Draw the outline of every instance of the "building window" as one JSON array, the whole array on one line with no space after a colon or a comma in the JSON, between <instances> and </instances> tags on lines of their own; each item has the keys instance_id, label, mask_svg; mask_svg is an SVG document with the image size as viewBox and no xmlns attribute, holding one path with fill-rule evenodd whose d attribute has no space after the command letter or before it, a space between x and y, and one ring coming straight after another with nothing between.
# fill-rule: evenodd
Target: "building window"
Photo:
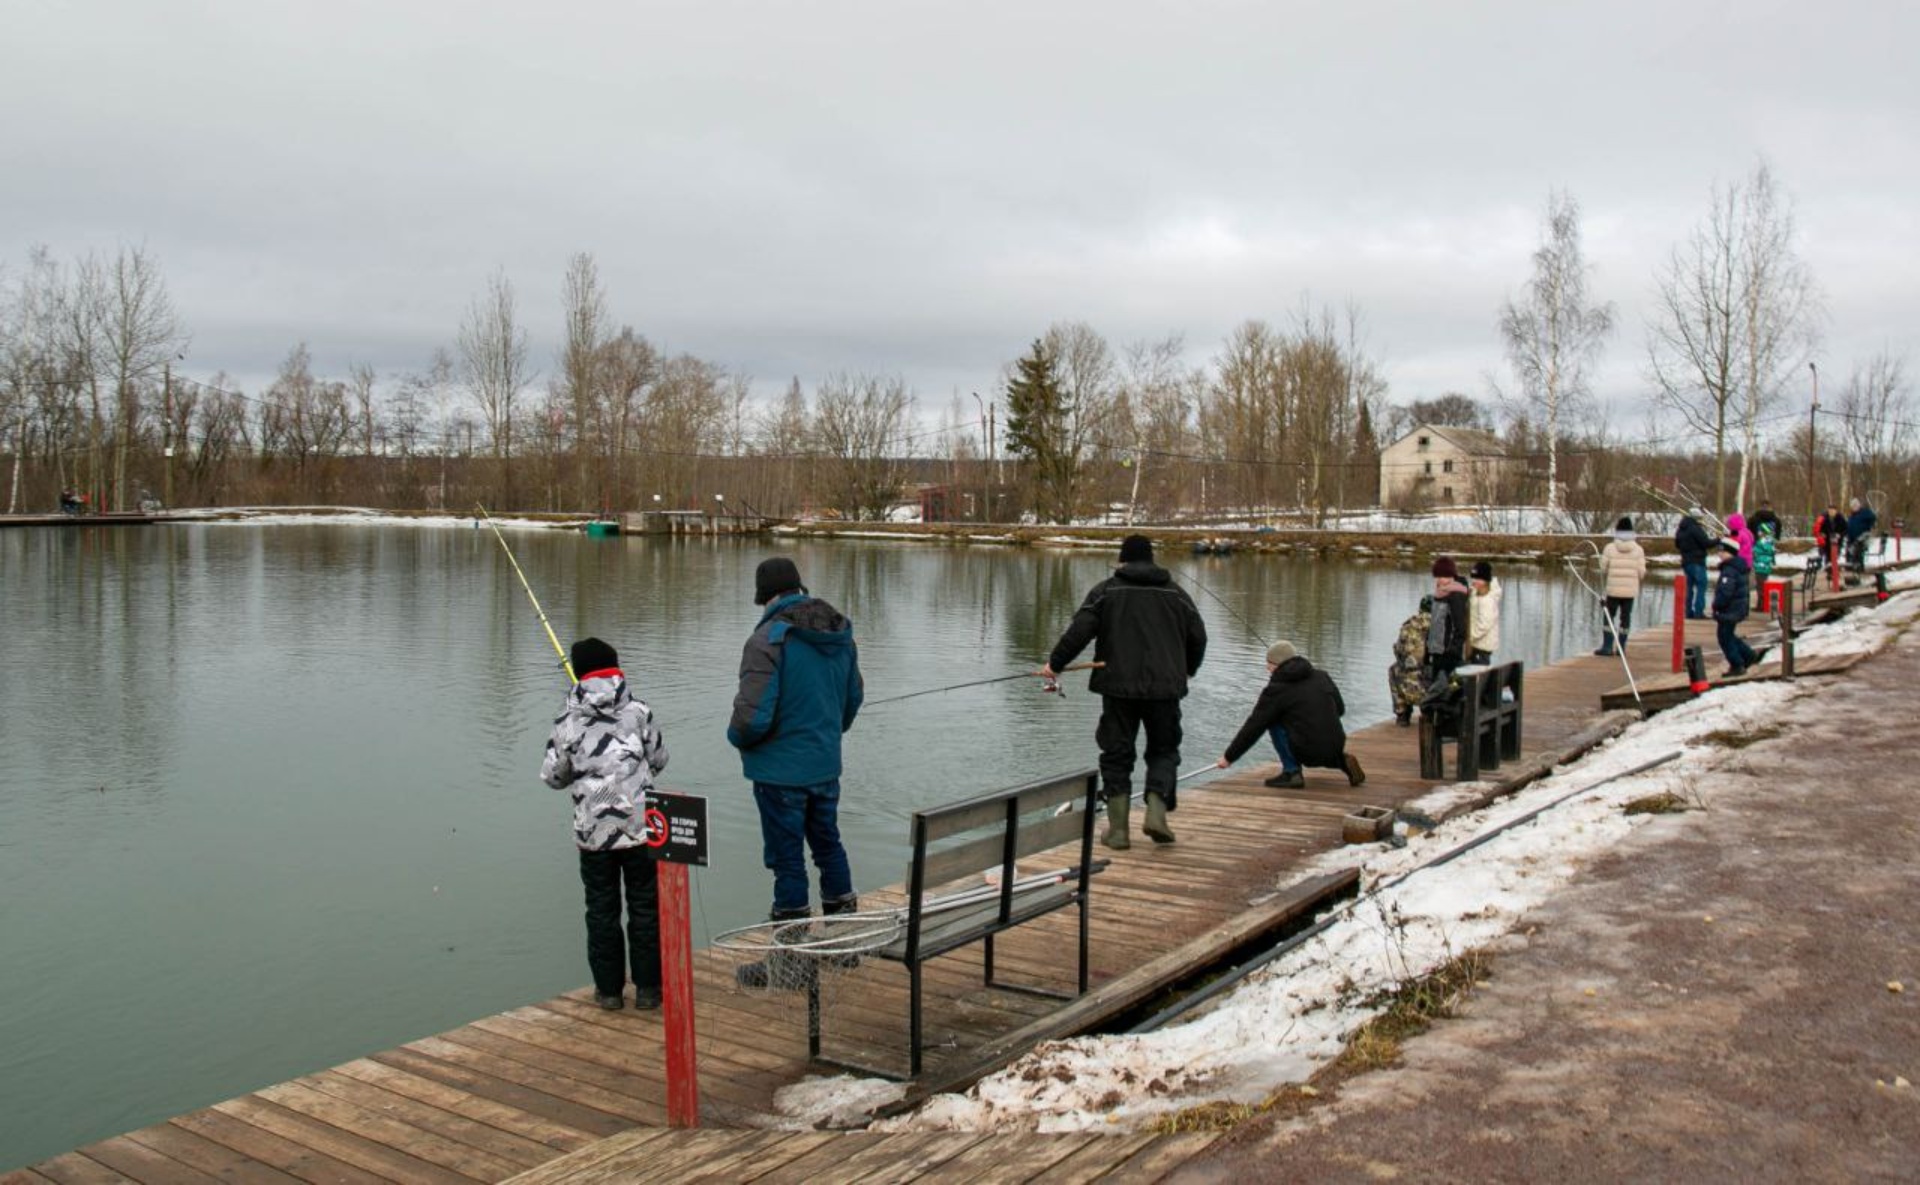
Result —
<instances>
[{"instance_id":1,"label":"building window","mask_svg":"<svg viewBox=\"0 0 1920 1185\"><path fill-rule=\"evenodd\" d=\"M1454 491L1452 486L1443 487L1442 494L1444 500L1451 502L1454 497Z\"/></svg>"},{"instance_id":2,"label":"building window","mask_svg":"<svg viewBox=\"0 0 1920 1185\"><path fill-rule=\"evenodd\" d=\"M1430 460L1423 463L1423 471L1425 475L1431 476L1433 472L1433 465Z\"/></svg>"},{"instance_id":3,"label":"building window","mask_svg":"<svg viewBox=\"0 0 1920 1185\"><path fill-rule=\"evenodd\" d=\"M1419 448L1424 449L1430 446L1430 437L1426 436L1419 436L1417 443Z\"/></svg>"},{"instance_id":4,"label":"building window","mask_svg":"<svg viewBox=\"0 0 1920 1185\"><path fill-rule=\"evenodd\" d=\"M1443 461L1443 472L1450 473L1454 472L1454 461L1450 459Z\"/></svg>"}]
</instances>

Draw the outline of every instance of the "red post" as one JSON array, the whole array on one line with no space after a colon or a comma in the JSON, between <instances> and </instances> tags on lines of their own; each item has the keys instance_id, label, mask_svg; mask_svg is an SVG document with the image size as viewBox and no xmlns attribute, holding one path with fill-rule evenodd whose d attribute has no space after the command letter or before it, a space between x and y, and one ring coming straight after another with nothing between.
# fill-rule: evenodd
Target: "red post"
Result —
<instances>
[{"instance_id":1,"label":"red post","mask_svg":"<svg viewBox=\"0 0 1920 1185\"><path fill-rule=\"evenodd\" d=\"M1687 585L1687 578L1683 575L1674 579L1674 601L1672 655L1672 669L1676 674L1683 669L1684 659Z\"/></svg>"},{"instance_id":2,"label":"red post","mask_svg":"<svg viewBox=\"0 0 1920 1185\"><path fill-rule=\"evenodd\" d=\"M688 866L662 861L657 864L663 1000L664 1044L669 1126L695 1129L699 1124Z\"/></svg>"}]
</instances>

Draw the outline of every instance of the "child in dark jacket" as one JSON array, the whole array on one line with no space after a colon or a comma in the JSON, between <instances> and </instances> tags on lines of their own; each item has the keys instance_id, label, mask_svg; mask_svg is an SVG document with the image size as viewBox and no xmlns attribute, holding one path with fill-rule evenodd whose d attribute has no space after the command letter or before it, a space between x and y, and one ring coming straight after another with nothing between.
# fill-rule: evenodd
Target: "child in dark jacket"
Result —
<instances>
[{"instance_id":1,"label":"child in dark jacket","mask_svg":"<svg viewBox=\"0 0 1920 1185\"><path fill-rule=\"evenodd\" d=\"M1725 677L1738 677L1758 660L1758 655L1737 633L1737 625L1748 616L1750 588L1748 563L1741 557L1739 544L1731 535L1721 540L1722 556L1712 604L1712 613L1717 625L1717 641L1729 664Z\"/></svg>"},{"instance_id":2,"label":"child in dark jacket","mask_svg":"<svg viewBox=\"0 0 1920 1185\"><path fill-rule=\"evenodd\" d=\"M596 638L583 638L571 647L569 665L577 680L554 723L541 770L542 781L556 789L570 789L573 801L573 828L585 898L589 964L594 979L596 1003L605 1010L620 1009L630 964L637 1009L658 1008L662 997L655 864L648 846L644 814L654 777L667 766L668 752L648 705L631 697L615 648ZM625 944L621 924L623 886L626 912Z\"/></svg>"},{"instance_id":3,"label":"child in dark jacket","mask_svg":"<svg viewBox=\"0 0 1920 1185\"><path fill-rule=\"evenodd\" d=\"M1362 785L1366 776L1357 758L1345 751L1346 736L1339 719L1344 715L1344 700L1329 674L1315 667L1288 642L1280 641L1267 651L1268 684L1263 688L1253 710L1215 766L1225 769L1247 752L1263 733L1269 737L1280 759L1280 772L1263 784L1278 788L1303 788L1302 765L1344 770L1352 787Z\"/></svg>"}]
</instances>

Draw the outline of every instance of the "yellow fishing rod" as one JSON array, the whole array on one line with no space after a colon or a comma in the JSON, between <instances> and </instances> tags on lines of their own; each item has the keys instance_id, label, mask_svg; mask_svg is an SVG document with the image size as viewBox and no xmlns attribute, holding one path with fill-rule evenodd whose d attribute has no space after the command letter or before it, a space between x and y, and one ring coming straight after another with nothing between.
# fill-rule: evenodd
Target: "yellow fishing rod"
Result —
<instances>
[{"instance_id":1,"label":"yellow fishing rod","mask_svg":"<svg viewBox=\"0 0 1920 1185\"><path fill-rule=\"evenodd\" d=\"M492 530L506 555L513 570L523 587L550 641L561 660L561 665L572 682L577 684L579 680L572 668L567 652L560 643L533 590L518 563L510 546L483 505L476 503L476 508Z\"/></svg>"}]
</instances>

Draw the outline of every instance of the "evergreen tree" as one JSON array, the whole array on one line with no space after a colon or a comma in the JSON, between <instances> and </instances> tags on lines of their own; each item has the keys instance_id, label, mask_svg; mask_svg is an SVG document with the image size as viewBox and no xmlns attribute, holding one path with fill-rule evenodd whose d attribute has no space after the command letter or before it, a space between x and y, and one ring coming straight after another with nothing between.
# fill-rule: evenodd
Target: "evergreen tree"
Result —
<instances>
[{"instance_id":1,"label":"evergreen tree","mask_svg":"<svg viewBox=\"0 0 1920 1185\"><path fill-rule=\"evenodd\" d=\"M1036 516L1057 523L1071 522L1077 461L1069 436L1073 410L1071 398L1060 380L1056 359L1045 339L1035 339L1029 352L1015 362L1015 374L1008 379L1005 390L1008 408L1007 437L1009 453L1028 459Z\"/></svg>"}]
</instances>

